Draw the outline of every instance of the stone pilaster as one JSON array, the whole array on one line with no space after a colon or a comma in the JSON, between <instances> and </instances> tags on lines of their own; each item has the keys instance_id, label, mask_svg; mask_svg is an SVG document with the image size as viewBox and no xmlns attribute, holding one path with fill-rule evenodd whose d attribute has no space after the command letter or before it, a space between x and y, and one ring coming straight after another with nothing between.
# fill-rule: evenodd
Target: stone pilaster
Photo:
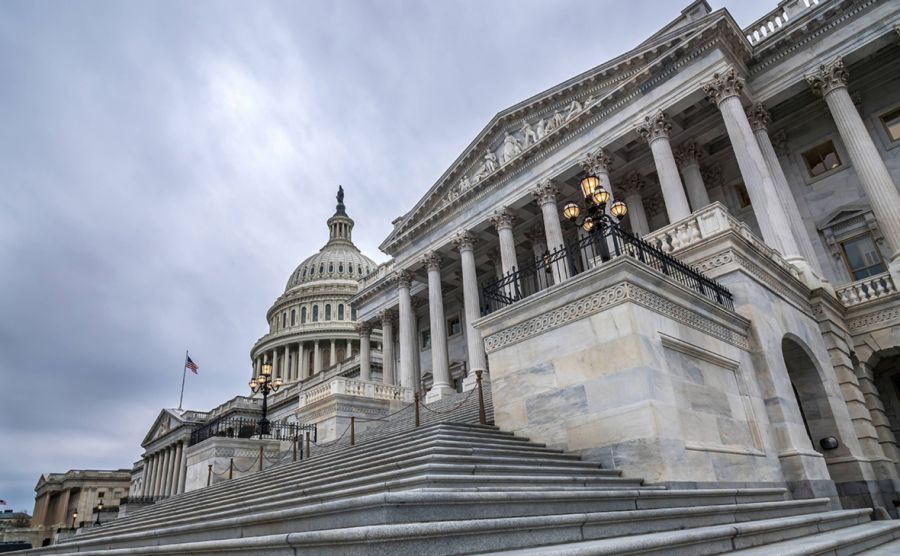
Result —
<instances>
[{"instance_id":1,"label":"stone pilaster","mask_svg":"<svg viewBox=\"0 0 900 556\"><path fill-rule=\"evenodd\" d=\"M642 195L644 184L643 177L639 174L631 173L621 185L621 188L625 197L625 202L628 208L627 216L631 225L631 229L635 234L642 235L649 233L649 224L643 204Z\"/></svg>"},{"instance_id":2,"label":"stone pilaster","mask_svg":"<svg viewBox=\"0 0 900 556\"><path fill-rule=\"evenodd\" d=\"M676 161L680 167L692 209L696 211L710 204L710 200L705 186L700 168L700 161L703 156L703 151L692 140L683 145L674 153Z\"/></svg>"},{"instance_id":3,"label":"stone pilaster","mask_svg":"<svg viewBox=\"0 0 900 556\"><path fill-rule=\"evenodd\" d=\"M337 363L336 350L336 342L333 338L330 342L330 352L329 367L333 366Z\"/></svg>"},{"instance_id":4,"label":"stone pilaster","mask_svg":"<svg viewBox=\"0 0 900 556\"><path fill-rule=\"evenodd\" d=\"M322 355L319 343L319 340L314 340L313 370L313 374L319 374L322 370Z\"/></svg>"},{"instance_id":5,"label":"stone pilaster","mask_svg":"<svg viewBox=\"0 0 900 556\"><path fill-rule=\"evenodd\" d=\"M887 169L847 89L849 74L841 58L829 64L822 65L813 73L805 77L815 93L824 97L857 175L871 203L871 207L890 252L890 270L895 282L900 284L900 194Z\"/></svg>"},{"instance_id":6,"label":"stone pilaster","mask_svg":"<svg viewBox=\"0 0 900 556\"><path fill-rule=\"evenodd\" d=\"M437 253L432 252L425 255L423 259L428 275L429 312L430 322L432 369L433 384L426 397L428 402L440 399L448 393L456 391L451 387L450 378L446 326L444 311L440 269L441 258Z\"/></svg>"},{"instance_id":7,"label":"stone pilaster","mask_svg":"<svg viewBox=\"0 0 900 556\"><path fill-rule=\"evenodd\" d=\"M506 275L518 269L515 242L513 234L512 227L515 218L512 212L507 208L503 208L494 212L490 218L491 222L497 230L499 238L502 267L503 274Z\"/></svg>"},{"instance_id":8,"label":"stone pilaster","mask_svg":"<svg viewBox=\"0 0 900 556\"><path fill-rule=\"evenodd\" d=\"M386 385L395 385L394 358L394 348L393 327L394 317L392 311L385 311L380 314L382 330L382 382Z\"/></svg>"},{"instance_id":9,"label":"stone pilaster","mask_svg":"<svg viewBox=\"0 0 900 556\"><path fill-rule=\"evenodd\" d=\"M471 324L480 317L479 304L479 296L474 253L475 237L467 232L461 232L454 238L454 243L460 254L461 262L463 292L468 363L468 373L464 385L464 391L475 387L475 376L474 371L487 371L486 357L480 332Z\"/></svg>"},{"instance_id":10,"label":"stone pilaster","mask_svg":"<svg viewBox=\"0 0 900 556\"><path fill-rule=\"evenodd\" d=\"M669 133L672 127L665 113L660 110L655 115L645 117L644 121L637 126L636 130L643 141L650 145L664 198L669 221L673 223L683 219L690 215L691 211L683 187L669 139Z\"/></svg>"},{"instance_id":11,"label":"stone pilaster","mask_svg":"<svg viewBox=\"0 0 900 556\"><path fill-rule=\"evenodd\" d=\"M366 381L371 381L370 352L370 344L371 326L365 322L361 322L357 324L356 329L359 334L360 340L360 379Z\"/></svg>"}]
</instances>

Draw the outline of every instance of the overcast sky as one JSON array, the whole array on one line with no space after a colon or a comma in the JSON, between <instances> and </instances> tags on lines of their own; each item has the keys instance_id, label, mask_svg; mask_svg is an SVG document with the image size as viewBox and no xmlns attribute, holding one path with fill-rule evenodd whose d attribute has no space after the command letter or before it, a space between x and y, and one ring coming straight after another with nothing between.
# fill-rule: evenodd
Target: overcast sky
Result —
<instances>
[{"instance_id":1,"label":"overcast sky","mask_svg":"<svg viewBox=\"0 0 900 556\"><path fill-rule=\"evenodd\" d=\"M142 452L139 444L161 407L177 407L185 348L200 366L200 374L188 377L184 406L204 411L246 390L250 347L266 330L265 313L298 263L323 245L338 183L343 184L356 244L379 262L386 258L376 250L394 219L414 204L496 112L630 49L678 15L689 0L482 1L128 2L3 1L0 5L0 495L17 510L33 510L34 486L41 473L80 468L129 468ZM745 26L774 7L777 1L709 1L714 9L725 6Z\"/></svg>"}]
</instances>

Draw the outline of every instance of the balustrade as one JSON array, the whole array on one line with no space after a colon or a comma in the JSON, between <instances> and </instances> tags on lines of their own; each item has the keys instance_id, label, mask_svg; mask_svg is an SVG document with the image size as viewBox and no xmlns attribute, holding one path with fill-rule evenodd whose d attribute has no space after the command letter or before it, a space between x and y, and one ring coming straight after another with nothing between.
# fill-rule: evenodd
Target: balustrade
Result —
<instances>
[{"instance_id":1,"label":"balustrade","mask_svg":"<svg viewBox=\"0 0 900 556\"><path fill-rule=\"evenodd\" d=\"M836 295L845 307L849 307L884 298L896 294L898 290L889 273L885 273L865 278L836 289Z\"/></svg>"},{"instance_id":2,"label":"balustrade","mask_svg":"<svg viewBox=\"0 0 900 556\"><path fill-rule=\"evenodd\" d=\"M300 394L300 408L334 395L343 395L382 400L393 400L409 402L413 400L413 389L395 385L386 385L380 382L367 381L343 377L336 377L328 382L305 391Z\"/></svg>"}]
</instances>

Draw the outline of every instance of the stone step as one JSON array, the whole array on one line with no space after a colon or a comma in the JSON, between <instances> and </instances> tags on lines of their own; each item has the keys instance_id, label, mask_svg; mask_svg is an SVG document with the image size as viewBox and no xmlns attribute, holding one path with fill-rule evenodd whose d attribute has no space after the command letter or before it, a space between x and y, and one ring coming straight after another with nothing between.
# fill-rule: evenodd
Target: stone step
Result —
<instances>
[{"instance_id":1,"label":"stone step","mask_svg":"<svg viewBox=\"0 0 900 556\"><path fill-rule=\"evenodd\" d=\"M900 554L900 534L900 521L891 520L889 521L877 521L771 544L738 551L735 553L750 556L798 556L822 554L849 555L854 554L889 554L893 556Z\"/></svg>"},{"instance_id":2,"label":"stone step","mask_svg":"<svg viewBox=\"0 0 900 556\"><path fill-rule=\"evenodd\" d=\"M135 538L136 547L127 550L127 554L191 554L212 552L217 554L240 553L244 556L283 554L347 555L380 554L468 554L499 550L504 554L625 554L641 552L676 554L711 554L729 551L734 547L759 545L771 539L779 541L809 534L811 530L851 526L869 518L866 510L848 510L820 513L807 513L828 502L823 499L818 501L801 501L743 505L645 510L625 512L602 512L489 519L473 518L454 520L396 523L355 527L345 526L322 530L251 535L241 529L242 538L198 539L196 532L185 532L194 542L149 546ZM787 513L789 517L770 517L779 510ZM92 552L85 546L81 556ZM791 510L801 513L792 516ZM599 539L584 542L586 538Z\"/></svg>"},{"instance_id":3,"label":"stone step","mask_svg":"<svg viewBox=\"0 0 900 556\"><path fill-rule=\"evenodd\" d=\"M696 555L717 554L778 543L833 531L837 534L862 524L870 525L869 516L872 509L856 509L825 512L799 516L759 520L729 525L718 525L673 531L576 542L567 542L553 546L533 546L528 548L490 552L494 556L504 555L555 556L581 556L605 554L659 554L692 556Z\"/></svg>"}]
</instances>

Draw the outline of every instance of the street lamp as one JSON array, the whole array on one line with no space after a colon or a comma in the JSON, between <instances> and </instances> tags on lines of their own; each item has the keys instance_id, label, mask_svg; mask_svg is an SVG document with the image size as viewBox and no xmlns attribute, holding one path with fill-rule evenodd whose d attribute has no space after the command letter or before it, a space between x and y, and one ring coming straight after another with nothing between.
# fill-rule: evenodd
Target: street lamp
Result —
<instances>
[{"instance_id":1,"label":"street lamp","mask_svg":"<svg viewBox=\"0 0 900 556\"><path fill-rule=\"evenodd\" d=\"M599 179L592 171L579 182L583 199L583 207L574 202L567 203L564 207L562 212L564 217L587 232L592 234L600 232L601 236L605 228L612 226L618 226L618 222L627 212L627 208L624 202L616 201L611 204L607 215L607 207L610 197L610 193L602 185ZM605 241L600 241L601 260L609 259L608 247Z\"/></svg>"},{"instance_id":2,"label":"street lamp","mask_svg":"<svg viewBox=\"0 0 900 556\"><path fill-rule=\"evenodd\" d=\"M76 511L74 511L72 515L72 529L75 529L76 527L76 521L78 516L78 512Z\"/></svg>"},{"instance_id":3,"label":"street lamp","mask_svg":"<svg viewBox=\"0 0 900 556\"><path fill-rule=\"evenodd\" d=\"M103 508L103 502L99 501L95 509L97 514L97 519L96 517L95 525L99 526L101 523L100 513L102 512Z\"/></svg>"},{"instance_id":4,"label":"street lamp","mask_svg":"<svg viewBox=\"0 0 900 556\"><path fill-rule=\"evenodd\" d=\"M249 387L253 393L261 392L263 396L262 417L258 422L260 436L270 434L270 424L267 418L267 397L270 392L275 392L282 386L282 379L279 377L272 380L272 365L269 363L264 363L261 368L260 375L250 380Z\"/></svg>"}]
</instances>

